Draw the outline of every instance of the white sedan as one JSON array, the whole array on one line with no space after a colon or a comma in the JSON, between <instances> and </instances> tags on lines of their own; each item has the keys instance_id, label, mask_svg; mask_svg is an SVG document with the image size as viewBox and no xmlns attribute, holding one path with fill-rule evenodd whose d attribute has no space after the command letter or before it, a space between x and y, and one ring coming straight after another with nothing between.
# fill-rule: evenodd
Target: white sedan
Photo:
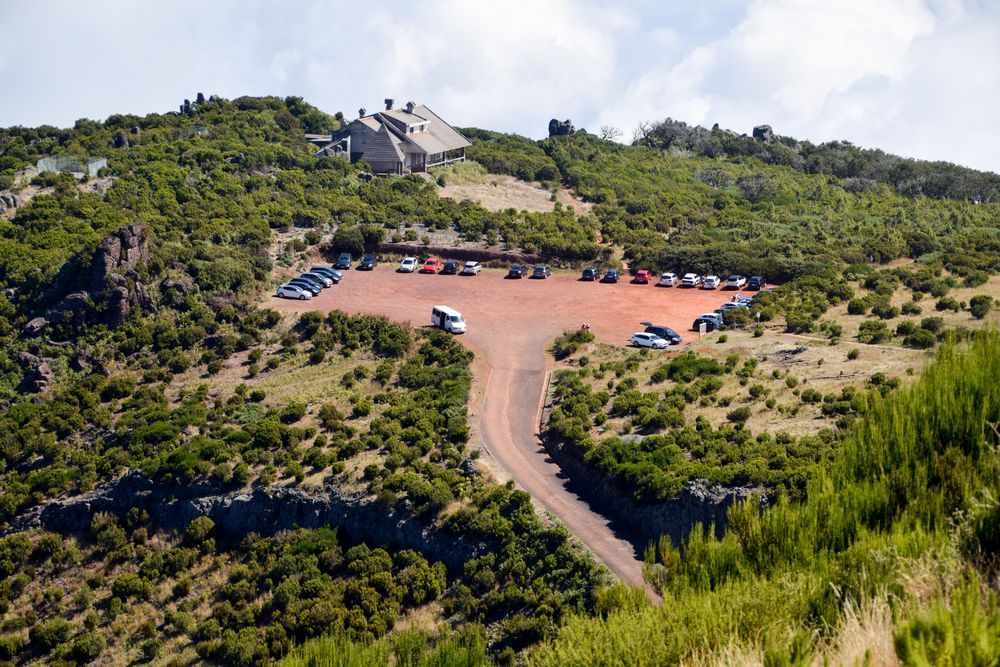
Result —
<instances>
[{"instance_id":1,"label":"white sedan","mask_svg":"<svg viewBox=\"0 0 1000 667\"><path fill-rule=\"evenodd\" d=\"M721 282L720 278L718 276L710 275L703 278L701 287L704 289L715 290L720 286Z\"/></svg>"},{"instance_id":2,"label":"white sedan","mask_svg":"<svg viewBox=\"0 0 1000 667\"><path fill-rule=\"evenodd\" d=\"M402 272L413 273L418 267L418 262L417 258L413 257L405 257L401 262L398 270Z\"/></svg>"},{"instance_id":3,"label":"white sedan","mask_svg":"<svg viewBox=\"0 0 1000 667\"><path fill-rule=\"evenodd\" d=\"M701 284L702 280L700 275L693 273L686 273L683 277L681 282L681 286L686 287L696 287Z\"/></svg>"},{"instance_id":4,"label":"white sedan","mask_svg":"<svg viewBox=\"0 0 1000 667\"><path fill-rule=\"evenodd\" d=\"M656 349L663 349L669 346L668 341L652 333L638 332L633 334L630 340L631 344L637 347L646 347Z\"/></svg>"},{"instance_id":5,"label":"white sedan","mask_svg":"<svg viewBox=\"0 0 1000 667\"><path fill-rule=\"evenodd\" d=\"M481 269L481 263L476 261L467 261L461 271L462 275L476 275L480 273Z\"/></svg>"},{"instance_id":6,"label":"white sedan","mask_svg":"<svg viewBox=\"0 0 1000 667\"><path fill-rule=\"evenodd\" d=\"M671 287L676 285L678 281L678 277L674 273L668 272L662 274L657 285Z\"/></svg>"},{"instance_id":7,"label":"white sedan","mask_svg":"<svg viewBox=\"0 0 1000 667\"><path fill-rule=\"evenodd\" d=\"M739 289L743 288L746 284L746 278L741 275L735 274L728 277L726 283L726 287L730 289Z\"/></svg>"},{"instance_id":8,"label":"white sedan","mask_svg":"<svg viewBox=\"0 0 1000 667\"><path fill-rule=\"evenodd\" d=\"M277 289L276 296L286 298L305 300L311 299L314 296L309 292L299 287L292 285L282 285Z\"/></svg>"}]
</instances>

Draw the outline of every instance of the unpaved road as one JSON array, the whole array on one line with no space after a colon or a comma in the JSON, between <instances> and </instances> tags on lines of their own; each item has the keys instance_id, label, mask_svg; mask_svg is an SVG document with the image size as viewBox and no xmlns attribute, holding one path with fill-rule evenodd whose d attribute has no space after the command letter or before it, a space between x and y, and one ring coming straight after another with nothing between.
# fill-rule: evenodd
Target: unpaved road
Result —
<instances>
[{"instance_id":1,"label":"unpaved road","mask_svg":"<svg viewBox=\"0 0 1000 667\"><path fill-rule=\"evenodd\" d=\"M687 330L694 318L728 300L732 293L655 287L650 285L582 283L573 275L556 275L544 280L507 280L501 271L487 270L475 277L395 273L394 266L383 265L370 272L348 271L342 282L309 301L291 301L272 297L264 305L283 312L327 311L336 309L350 313L375 313L419 326L429 325L431 308L442 303L462 312L470 328L460 339L477 354L476 381L485 392L478 430L488 453L525 490L552 513L617 576L630 585L644 587L641 551L614 531L607 520L568 488L566 478L546 454L536 432L544 382L551 363L545 348L555 337L588 321L596 337L604 342L625 344L633 332L643 330L638 321L647 320L673 327L687 339L698 335Z\"/></svg>"}]
</instances>

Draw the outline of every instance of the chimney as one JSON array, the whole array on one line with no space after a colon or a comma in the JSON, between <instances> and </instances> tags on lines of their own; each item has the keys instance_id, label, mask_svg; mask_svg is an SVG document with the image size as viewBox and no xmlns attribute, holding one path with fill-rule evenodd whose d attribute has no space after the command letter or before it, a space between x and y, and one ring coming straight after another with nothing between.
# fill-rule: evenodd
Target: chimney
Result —
<instances>
[{"instance_id":1,"label":"chimney","mask_svg":"<svg viewBox=\"0 0 1000 667\"><path fill-rule=\"evenodd\" d=\"M415 103L411 101L406 103L406 112L412 114L415 107Z\"/></svg>"},{"instance_id":2,"label":"chimney","mask_svg":"<svg viewBox=\"0 0 1000 667\"><path fill-rule=\"evenodd\" d=\"M365 116L366 114L366 109L364 108L360 108L358 112L358 117L361 118Z\"/></svg>"},{"instance_id":3,"label":"chimney","mask_svg":"<svg viewBox=\"0 0 1000 667\"><path fill-rule=\"evenodd\" d=\"M394 99L392 98L385 98L384 103L385 101L385 110L392 110L393 105L394 103Z\"/></svg>"}]
</instances>

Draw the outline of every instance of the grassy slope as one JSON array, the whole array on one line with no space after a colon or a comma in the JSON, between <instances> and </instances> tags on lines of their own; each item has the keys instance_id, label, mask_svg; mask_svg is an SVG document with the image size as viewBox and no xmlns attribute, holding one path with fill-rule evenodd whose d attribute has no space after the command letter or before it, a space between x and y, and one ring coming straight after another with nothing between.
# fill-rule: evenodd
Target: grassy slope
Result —
<instances>
[{"instance_id":1,"label":"grassy slope","mask_svg":"<svg viewBox=\"0 0 1000 667\"><path fill-rule=\"evenodd\" d=\"M721 540L694 535L679 552L664 541L649 564L649 574L664 593L664 604L656 610L637 603L624 604L601 619L576 619L563 628L558 638L533 653L532 665L670 664L742 646L742 653L800 656L799 665L836 645L850 610L867 609L874 599L889 599L900 618L895 625L897 651L912 664L922 664L912 656L927 655L931 664L942 664L941 652L958 643L982 640L980 649L996 661L1000 648L989 632L1000 624L994 601L984 609L963 597L962 581L980 582L997 557L996 527L1000 473L995 425L1000 419L1000 398L993 386L1000 367L1000 337L990 332L963 351L947 348L916 384L884 399L875 398L865 418L857 424L827 472L812 479L804 504L784 503L759 516L750 503L732 510L729 529Z\"/></svg>"}]
</instances>

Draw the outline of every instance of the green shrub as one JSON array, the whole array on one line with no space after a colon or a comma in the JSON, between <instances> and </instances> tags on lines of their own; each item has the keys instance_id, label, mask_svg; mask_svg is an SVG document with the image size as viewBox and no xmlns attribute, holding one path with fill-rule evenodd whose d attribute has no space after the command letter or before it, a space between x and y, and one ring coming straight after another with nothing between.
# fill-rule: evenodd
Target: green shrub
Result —
<instances>
[{"instance_id":1,"label":"green shrub","mask_svg":"<svg viewBox=\"0 0 1000 667\"><path fill-rule=\"evenodd\" d=\"M876 344L883 343L891 340L892 334L884 322L879 321L867 320L859 326L858 340L863 343Z\"/></svg>"},{"instance_id":2,"label":"green shrub","mask_svg":"<svg viewBox=\"0 0 1000 667\"><path fill-rule=\"evenodd\" d=\"M949 310L955 312L961 311L961 307L958 301L952 297L943 297L936 302L935 307L936 310L941 311Z\"/></svg>"},{"instance_id":3,"label":"green shrub","mask_svg":"<svg viewBox=\"0 0 1000 667\"><path fill-rule=\"evenodd\" d=\"M978 295L971 298L969 304L971 314L977 319L984 319L993 307L993 297L986 295Z\"/></svg>"},{"instance_id":4,"label":"green shrub","mask_svg":"<svg viewBox=\"0 0 1000 667\"><path fill-rule=\"evenodd\" d=\"M43 653L47 653L59 645L67 641L72 631L72 627L68 620L60 618L55 618L37 625L30 629L29 636L32 645L38 647Z\"/></svg>"},{"instance_id":5,"label":"green shrub","mask_svg":"<svg viewBox=\"0 0 1000 667\"><path fill-rule=\"evenodd\" d=\"M581 346L594 340L594 335L588 330L581 329L574 331L565 333L554 341L552 348L553 354L557 360L562 360L574 354Z\"/></svg>"}]
</instances>

